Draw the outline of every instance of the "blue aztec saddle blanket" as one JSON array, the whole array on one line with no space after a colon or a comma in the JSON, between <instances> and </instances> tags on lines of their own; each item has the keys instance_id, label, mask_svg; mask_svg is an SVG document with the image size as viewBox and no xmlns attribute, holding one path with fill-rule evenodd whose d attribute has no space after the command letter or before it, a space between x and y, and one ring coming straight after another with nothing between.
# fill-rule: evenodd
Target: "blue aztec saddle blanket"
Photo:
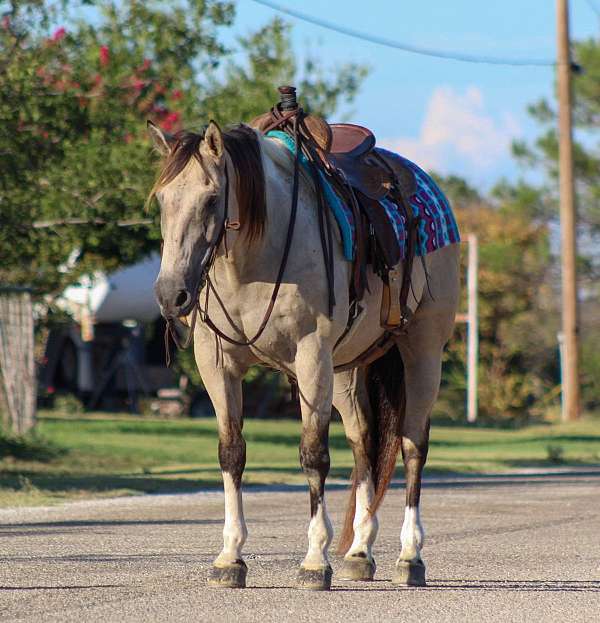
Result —
<instances>
[{"instance_id":1,"label":"blue aztec saddle blanket","mask_svg":"<svg viewBox=\"0 0 600 623\"><path fill-rule=\"evenodd\" d=\"M460 241L459 230L448 200L431 177L414 163L397 154L379 148L380 152L401 160L402 164L414 173L416 184L416 191L407 199L414 215L420 217L416 255L425 255L443 247ZM355 226L352 211L336 194L323 173L319 172L323 186L325 197L337 221L341 234L344 256L346 260L352 261L354 257ZM383 198L380 203L387 214L396 235L400 249L401 259L405 258L408 234L405 219L395 203ZM274 130L267 133L267 136L282 141L291 152L295 154L295 143L289 135L280 131ZM301 154L300 163L309 170L306 158Z\"/></svg>"}]
</instances>

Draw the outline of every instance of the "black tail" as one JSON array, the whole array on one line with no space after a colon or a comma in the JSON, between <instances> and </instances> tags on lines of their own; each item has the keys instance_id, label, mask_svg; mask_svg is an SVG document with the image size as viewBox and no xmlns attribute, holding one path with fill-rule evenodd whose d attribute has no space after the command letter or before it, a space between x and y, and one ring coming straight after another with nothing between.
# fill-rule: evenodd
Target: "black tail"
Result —
<instances>
[{"instance_id":1,"label":"black tail","mask_svg":"<svg viewBox=\"0 0 600 623\"><path fill-rule=\"evenodd\" d=\"M398 348L394 346L381 358L370 364L367 370L367 386L372 414L369 423L369 433L371 441L370 462L375 488L375 494L370 509L370 514L375 514L384 497L395 470L397 458L401 445L401 434L405 408L404 368ZM353 471L351 492L343 528L338 547L338 553L345 554L353 541L353 520L355 512L355 496L358 483Z\"/></svg>"}]
</instances>

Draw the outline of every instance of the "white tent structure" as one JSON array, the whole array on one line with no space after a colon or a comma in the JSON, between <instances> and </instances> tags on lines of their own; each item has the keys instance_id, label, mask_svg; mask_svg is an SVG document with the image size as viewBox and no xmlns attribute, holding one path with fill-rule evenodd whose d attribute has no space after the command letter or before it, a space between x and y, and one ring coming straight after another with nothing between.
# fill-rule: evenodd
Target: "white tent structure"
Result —
<instances>
[{"instance_id":1,"label":"white tent structure","mask_svg":"<svg viewBox=\"0 0 600 623\"><path fill-rule=\"evenodd\" d=\"M99 272L81 279L79 284L66 288L57 303L83 325L88 317L92 323L121 322L125 321L150 322L156 320L160 313L155 297L153 287L160 268L160 256L154 254L139 263L119 270L109 275Z\"/></svg>"},{"instance_id":2,"label":"white tent structure","mask_svg":"<svg viewBox=\"0 0 600 623\"><path fill-rule=\"evenodd\" d=\"M108 274L100 271L81 277L78 283L67 288L54 302L72 317L76 324L51 331L46 350L45 385L85 396L88 406L93 409L107 392L126 389L133 410L137 410L137 395L140 390L146 394L163 385L172 383L171 373L162 365L146 362L145 325L156 323L160 316L160 311L154 295L154 284L160 268L160 256L154 253L137 264L125 267Z\"/></svg>"}]
</instances>

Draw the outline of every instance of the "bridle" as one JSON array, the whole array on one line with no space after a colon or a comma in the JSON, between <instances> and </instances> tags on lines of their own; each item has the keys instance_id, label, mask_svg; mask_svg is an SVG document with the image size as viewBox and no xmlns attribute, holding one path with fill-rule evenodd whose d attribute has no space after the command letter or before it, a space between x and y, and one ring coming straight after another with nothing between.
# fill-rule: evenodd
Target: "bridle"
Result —
<instances>
[{"instance_id":1,"label":"bridle","mask_svg":"<svg viewBox=\"0 0 600 623\"><path fill-rule=\"evenodd\" d=\"M294 232L298 205L300 156L302 149L302 136L299 130L299 123L304 113L299 107L292 115L284 115L273 127L291 121L296 147L295 153L290 216L284 248L278 272L268 306L258 329L254 336L250 339L237 339L228 335L216 326L208 314L208 298L211 291L235 332L243 338L243 332L231 319L212 282L209 273L215 261L219 247L224 242L226 246L226 233L228 229L239 229L239 223L230 222L228 217L229 209L229 176L226 162L224 172L225 182L224 205L224 213L219 233L209 252L209 257L203 269L198 288L194 296L194 303L188 336L182 343L178 336L173 317L166 320L166 327L164 335L167 367L170 367L170 338L174 342L178 349L186 349L192 341L198 313L200 313L203 321L218 337L233 345L240 346L252 346L261 336L265 330L274 308L286 268ZM206 296L204 310L201 309L199 295L204 281L206 285Z\"/></svg>"}]
</instances>

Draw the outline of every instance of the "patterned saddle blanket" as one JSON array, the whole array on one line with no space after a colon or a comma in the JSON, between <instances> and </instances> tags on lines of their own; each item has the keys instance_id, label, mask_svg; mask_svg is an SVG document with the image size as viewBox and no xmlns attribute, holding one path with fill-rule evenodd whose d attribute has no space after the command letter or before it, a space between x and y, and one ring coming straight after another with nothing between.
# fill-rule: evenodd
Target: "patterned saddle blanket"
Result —
<instances>
[{"instance_id":1,"label":"patterned saddle blanket","mask_svg":"<svg viewBox=\"0 0 600 623\"><path fill-rule=\"evenodd\" d=\"M416 184L415 192L407 199L415 217L419 217L416 254L422 256L448 245L459 242L460 238L458 227L448 200L431 177L414 163L397 154L383 149L378 150L386 155L401 160L402 164L414 173ZM320 173L326 199L336 219L341 235L345 260L353 261L355 250L355 234L356 228L352 211L338 196L333 190L324 174ZM401 259L405 258L408 241L408 231L404 216L396 204L384 198L380 202L393 228L399 246ZM267 136L282 141L292 153L296 153L293 139L287 134L276 130L268 132ZM301 164L307 168L306 159L301 154Z\"/></svg>"}]
</instances>

